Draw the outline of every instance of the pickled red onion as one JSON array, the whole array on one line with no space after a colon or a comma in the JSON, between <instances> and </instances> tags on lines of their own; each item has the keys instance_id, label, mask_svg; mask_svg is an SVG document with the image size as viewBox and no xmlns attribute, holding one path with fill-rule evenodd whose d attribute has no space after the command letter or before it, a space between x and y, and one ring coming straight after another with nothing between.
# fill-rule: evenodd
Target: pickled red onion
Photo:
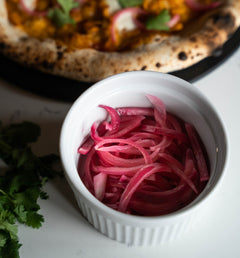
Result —
<instances>
[{"instance_id":1,"label":"pickled red onion","mask_svg":"<svg viewBox=\"0 0 240 258\"><path fill-rule=\"evenodd\" d=\"M214 2L209 4L205 4L198 2L200 1L194 0L185 0L185 2L188 6L190 8L195 11L205 11L210 10L216 8L221 5L221 2L219 1Z\"/></svg>"},{"instance_id":2,"label":"pickled red onion","mask_svg":"<svg viewBox=\"0 0 240 258\"><path fill-rule=\"evenodd\" d=\"M167 112L162 101L151 95L145 95L153 106L149 108L126 107L114 109L108 106L100 105L110 117L98 124L94 122L91 128L91 134L78 150L80 154L86 153L87 157L85 162L84 175L80 175L84 183L91 193L99 200L108 206L122 212L139 215L154 216L173 212L181 208L191 202L202 190L209 178L206 156L200 139L194 127L171 114Z\"/></svg>"},{"instance_id":3,"label":"pickled red onion","mask_svg":"<svg viewBox=\"0 0 240 258\"><path fill-rule=\"evenodd\" d=\"M111 33L111 37L113 42L117 42L117 27L118 23L122 16L127 15L125 14L130 14L132 18L133 23L137 26L135 27L140 27L143 25L135 18L141 15L145 15L146 13L144 10L138 7L129 7L120 10L115 13L112 18Z\"/></svg>"},{"instance_id":4,"label":"pickled red onion","mask_svg":"<svg viewBox=\"0 0 240 258\"><path fill-rule=\"evenodd\" d=\"M41 16L39 17L45 16L47 15L47 11L38 11L30 9L25 2L25 0L20 0L20 2L19 2L21 7L23 11L32 16Z\"/></svg>"}]
</instances>

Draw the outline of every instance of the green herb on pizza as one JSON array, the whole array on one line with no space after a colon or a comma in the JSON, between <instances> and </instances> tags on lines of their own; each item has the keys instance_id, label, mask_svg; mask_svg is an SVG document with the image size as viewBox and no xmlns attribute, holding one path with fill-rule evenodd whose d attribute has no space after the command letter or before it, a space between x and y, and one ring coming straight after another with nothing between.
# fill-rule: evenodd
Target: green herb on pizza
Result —
<instances>
[{"instance_id":1,"label":"green herb on pizza","mask_svg":"<svg viewBox=\"0 0 240 258\"><path fill-rule=\"evenodd\" d=\"M141 5L143 2L143 0L119 0L119 4L124 8L136 6Z\"/></svg>"},{"instance_id":2,"label":"green herb on pizza","mask_svg":"<svg viewBox=\"0 0 240 258\"><path fill-rule=\"evenodd\" d=\"M66 24L75 24L75 23L74 19L70 16L70 11L74 8L78 7L80 3L73 0L57 0L58 3L60 7L56 7L48 11L48 17L53 20L57 27L62 27Z\"/></svg>"},{"instance_id":3,"label":"green herb on pizza","mask_svg":"<svg viewBox=\"0 0 240 258\"><path fill-rule=\"evenodd\" d=\"M149 30L154 30L169 31L170 29L168 25L167 24L171 19L171 17L168 10L164 9L159 15L155 16L153 16L149 17L145 24L146 28Z\"/></svg>"}]
</instances>

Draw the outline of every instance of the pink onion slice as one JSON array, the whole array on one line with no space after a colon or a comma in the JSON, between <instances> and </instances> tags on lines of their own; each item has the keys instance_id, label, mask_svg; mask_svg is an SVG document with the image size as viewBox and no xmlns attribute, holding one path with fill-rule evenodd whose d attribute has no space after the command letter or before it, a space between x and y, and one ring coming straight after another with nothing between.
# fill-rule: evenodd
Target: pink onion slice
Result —
<instances>
[{"instance_id":1,"label":"pink onion slice","mask_svg":"<svg viewBox=\"0 0 240 258\"><path fill-rule=\"evenodd\" d=\"M165 126L166 120L166 111L164 103L158 98L155 96L148 94L146 95L150 102L153 104L154 108L154 113L155 119L161 127Z\"/></svg>"},{"instance_id":2,"label":"pink onion slice","mask_svg":"<svg viewBox=\"0 0 240 258\"><path fill-rule=\"evenodd\" d=\"M101 151L115 152L128 154L131 155L141 155L141 153L137 148L130 145L126 145L120 144L118 145L113 145L104 147L101 147ZM144 139L146 140L139 140L135 142L135 143L144 148L148 148L154 145L154 141L149 139ZM131 140L129 137L128 140Z\"/></svg>"},{"instance_id":3,"label":"pink onion slice","mask_svg":"<svg viewBox=\"0 0 240 258\"><path fill-rule=\"evenodd\" d=\"M137 20L137 17L141 15L145 15L146 13L144 10L138 7L128 7L130 8L125 8L118 11L114 14L112 18L111 33L111 37L113 42L117 42L117 37L116 33L117 29L117 25L119 21L123 15L130 14L134 23L135 23L136 27L142 27L141 23Z\"/></svg>"},{"instance_id":4,"label":"pink onion slice","mask_svg":"<svg viewBox=\"0 0 240 258\"><path fill-rule=\"evenodd\" d=\"M102 201L104 197L106 185L107 179L107 174L103 173L99 173L93 177L94 191L95 196L98 200Z\"/></svg>"},{"instance_id":5,"label":"pink onion slice","mask_svg":"<svg viewBox=\"0 0 240 258\"><path fill-rule=\"evenodd\" d=\"M164 171L167 172L169 171L170 173L171 169L167 166L165 165L155 164L151 164L145 166L136 173L131 179L129 183L125 189L121 197L119 204L118 210L122 212L125 212L127 208L129 202L133 194L144 179L148 177L152 174L158 172Z\"/></svg>"},{"instance_id":6,"label":"pink onion slice","mask_svg":"<svg viewBox=\"0 0 240 258\"><path fill-rule=\"evenodd\" d=\"M172 138L174 138L181 141L182 142L188 142L188 139L184 133L178 132L172 129L159 127L150 125L142 125L141 128L142 131L152 133L159 135L166 136Z\"/></svg>"},{"instance_id":7,"label":"pink onion slice","mask_svg":"<svg viewBox=\"0 0 240 258\"><path fill-rule=\"evenodd\" d=\"M160 142L156 145L152 145L150 148L151 151L153 151L157 149L159 149L159 152L163 152L171 143L172 142L168 137L164 136Z\"/></svg>"},{"instance_id":8,"label":"pink onion slice","mask_svg":"<svg viewBox=\"0 0 240 258\"><path fill-rule=\"evenodd\" d=\"M88 191L93 192L93 180L91 172L91 163L96 152L94 148L93 147L89 153L88 153L84 166L84 176L83 174L84 181L86 185L86 187L90 190Z\"/></svg>"},{"instance_id":9,"label":"pink onion slice","mask_svg":"<svg viewBox=\"0 0 240 258\"><path fill-rule=\"evenodd\" d=\"M99 105L99 107L101 107L105 109L109 114L111 117L111 121L110 125L109 123L105 124L107 125L107 129L109 129L111 131L117 131L119 129L120 123L120 118L116 110L116 109L113 108L109 106L103 105Z\"/></svg>"},{"instance_id":10,"label":"pink onion slice","mask_svg":"<svg viewBox=\"0 0 240 258\"><path fill-rule=\"evenodd\" d=\"M171 167L173 172L181 178L197 195L198 193L198 191L196 187L192 181L191 179L184 174L183 170L182 170L177 166L174 164L172 164L168 159L166 163L169 167Z\"/></svg>"},{"instance_id":11,"label":"pink onion slice","mask_svg":"<svg viewBox=\"0 0 240 258\"><path fill-rule=\"evenodd\" d=\"M185 0L185 2L188 6L190 8L195 11L205 11L213 9L218 7L222 4L220 3L222 2L218 1L208 4L204 4L199 2L200 1L194 0Z\"/></svg>"},{"instance_id":12,"label":"pink onion slice","mask_svg":"<svg viewBox=\"0 0 240 258\"><path fill-rule=\"evenodd\" d=\"M137 107L120 107L122 108L117 108L117 112L121 115L123 116L128 115L126 116L132 115L136 116L137 115L150 116L154 116L154 112L153 108Z\"/></svg>"},{"instance_id":13,"label":"pink onion slice","mask_svg":"<svg viewBox=\"0 0 240 258\"><path fill-rule=\"evenodd\" d=\"M29 8L26 3L25 0L20 0L20 2L19 2L21 7L23 11L29 15L33 16L37 16L42 17L47 15L47 11L36 11Z\"/></svg>"},{"instance_id":14,"label":"pink onion slice","mask_svg":"<svg viewBox=\"0 0 240 258\"><path fill-rule=\"evenodd\" d=\"M180 20L180 18L181 18L179 14L174 14L176 15L173 15L169 22L166 24L169 28L173 28Z\"/></svg>"},{"instance_id":15,"label":"pink onion slice","mask_svg":"<svg viewBox=\"0 0 240 258\"><path fill-rule=\"evenodd\" d=\"M137 166L133 167L124 167L108 166L92 165L92 170L96 173L104 173L112 175L124 175L133 176L141 167L142 169L142 165Z\"/></svg>"},{"instance_id":16,"label":"pink onion slice","mask_svg":"<svg viewBox=\"0 0 240 258\"><path fill-rule=\"evenodd\" d=\"M114 155L109 152L103 152L99 151L98 154L101 159L108 164L112 166L125 167L134 167L140 165L144 165L145 163L144 158L134 158L130 159L118 157Z\"/></svg>"},{"instance_id":17,"label":"pink onion slice","mask_svg":"<svg viewBox=\"0 0 240 258\"><path fill-rule=\"evenodd\" d=\"M148 98L153 107L147 108L128 108L130 107L115 109L101 104L100 107L105 109L110 116L110 120L106 119L98 124L94 122L91 128L91 134L77 151L81 154L87 153L84 175L79 174L86 186L93 195L109 207L130 214L136 214L148 216L152 216L164 214L172 212L186 205L190 202L203 190L209 177L208 170L206 174L205 168L206 162L202 166L202 159L205 158L200 139L194 127L188 124L171 114L167 113L165 108L162 102L157 100L154 96L148 95Z\"/></svg>"},{"instance_id":18,"label":"pink onion slice","mask_svg":"<svg viewBox=\"0 0 240 258\"><path fill-rule=\"evenodd\" d=\"M78 149L78 153L81 154L86 155L90 151L94 144L94 143L93 139L89 136L84 142Z\"/></svg>"},{"instance_id":19,"label":"pink onion slice","mask_svg":"<svg viewBox=\"0 0 240 258\"><path fill-rule=\"evenodd\" d=\"M105 139L95 145L95 149L98 151L100 151L104 148L101 148L103 145L111 143L121 143L133 146L134 147L141 152L144 158L146 164L148 164L152 163L152 161L151 157L147 151L142 147L138 144L130 140L126 139Z\"/></svg>"},{"instance_id":20,"label":"pink onion slice","mask_svg":"<svg viewBox=\"0 0 240 258\"><path fill-rule=\"evenodd\" d=\"M104 136L99 136L97 132L98 126L96 122L94 122L91 128L91 137L96 141L100 141L104 139L111 139L123 137L125 135L136 128L141 124L141 122L144 118L143 116L139 116L126 123L125 126L126 127L124 127L116 132L115 132L112 134L107 134Z\"/></svg>"},{"instance_id":21,"label":"pink onion slice","mask_svg":"<svg viewBox=\"0 0 240 258\"><path fill-rule=\"evenodd\" d=\"M193 127L193 126L187 123L185 123L185 127L189 138L191 143L194 154L196 159L197 165L200 175L200 181L205 181L209 180L209 174L205 157L204 153L198 138L197 133Z\"/></svg>"}]
</instances>

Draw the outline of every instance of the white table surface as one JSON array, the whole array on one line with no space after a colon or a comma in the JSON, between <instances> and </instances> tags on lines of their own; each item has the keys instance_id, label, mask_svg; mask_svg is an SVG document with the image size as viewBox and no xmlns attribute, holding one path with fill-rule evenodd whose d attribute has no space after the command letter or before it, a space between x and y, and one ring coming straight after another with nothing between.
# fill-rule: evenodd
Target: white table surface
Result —
<instances>
[{"instance_id":1,"label":"white table surface","mask_svg":"<svg viewBox=\"0 0 240 258\"><path fill-rule=\"evenodd\" d=\"M39 230L19 225L19 240L23 245L20 249L20 258L73 258L77 257L86 258L102 257L107 258L129 257L134 258L151 257L172 258L196 258L200 257L235 258L240 257L240 156L239 152L240 136L240 47L234 54L216 69L194 83L194 87L198 88L203 92L216 108L220 116L224 121L229 138L230 154L226 172L214 204L209 203L209 211L204 222L173 242L159 246L149 247L136 247L124 245L109 239L96 231L81 215L70 188L64 179L58 179L48 183L45 188L51 199L39 201L41 208L40 213L44 215L45 221ZM72 104L57 101L32 94L8 83L0 79L0 120L8 123L28 120L41 125L42 134L38 142L34 147L36 153L41 154L58 153L58 144L61 125L66 114Z\"/></svg>"}]
</instances>

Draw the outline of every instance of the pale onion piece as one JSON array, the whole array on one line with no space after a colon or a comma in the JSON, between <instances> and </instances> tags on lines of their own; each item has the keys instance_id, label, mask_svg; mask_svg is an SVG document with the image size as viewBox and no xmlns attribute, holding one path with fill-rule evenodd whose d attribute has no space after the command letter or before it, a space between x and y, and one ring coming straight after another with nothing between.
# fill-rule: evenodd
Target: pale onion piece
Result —
<instances>
[{"instance_id":1,"label":"pale onion piece","mask_svg":"<svg viewBox=\"0 0 240 258\"><path fill-rule=\"evenodd\" d=\"M144 15L145 13L146 12L142 9L138 7L128 7L130 8L126 8L122 9L114 14L112 18L111 35L113 42L117 42L117 31L120 31L127 30L127 31L136 29L137 28L142 25L137 21L137 17L140 15Z\"/></svg>"},{"instance_id":2,"label":"pale onion piece","mask_svg":"<svg viewBox=\"0 0 240 258\"><path fill-rule=\"evenodd\" d=\"M102 201L104 197L106 185L107 179L107 174L103 173L99 173L93 177L94 190L95 196L98 200Z\"/></svg>"},{"instance_id":3,"label":"pale onion piece","mask_svg":"<svg viewBox=\"0 0 240 258\"><path fill-rule=\"evenodd\" d=\"M20 2L19 2L21 7L23 11L32 16L45 16L47 15L47 11L35 11L36 5L36 0L20 0Z\"/></svg>"},{"instance_id":4,"label":"pale onion piece","mask_svg":"<svg viewBox=\"0 0 240 258\"><path fill-rule=\"evenodd\" d=\"M130 140L126 139L122 139L121 138L117 139L104 139L95 145L95 148L97 151L101 151L101 146L102 148L105 144L114 143L120 143L130 145L134 147L141 152L144 158L146 164L148 164L152 163L152 159L148 152L139 144Z\"/></svg>"},{"instance_id":5,"label":"pale onion piece","mask_svg":"<svg viewBox=\"0 0 240 258\"><path fill-rule=\"evenodd\" d=\"M139 107L119 107L121 108L117 108L117 112L121 115L123 116L127 115L125 116L134 115L134 116L137 115L152 116L154 115L154 111L153 108Z\"/></svg>"},{"instance_id":6,"label":"pale onion piece","mask_svg":"<svg viewBox=\"0 0 240 258\"><path fill-rule=\"evenodd\" d=\"M103 166L92 164L91 169L92 167L92 171L94 171L96 173L103 173L113 175L124 175L133 176L141 167L142 169L142 165L137 166L133 167L126 167L108 166Z\"/></svg>"},{"instance_id":7,"label":"pale onion piece","mask_svg":"<svg viewBox=\"0 0 240 258\"><path fill-rule=\"evenodd\" d=\"M165 172L171 172L171 170L168 166L154 163L156 164L152 164L144 166L131 178L120 199L118 210L122 212L125 212L129 203L130 200L133 194L141 183L142 183L144 179L148 178L150 176L155 173L164 171Z\"/></svg>"},{"instance_id":8,"label":"pale onion piece","mask_svg":"<svg viewBox=\"0 0 240 258\"><path fill-rule=\"evenodd\" d=\"M111 15L117 11L118 11L122 8L121 7L118 0L105 0L105 2L108 7L108 11L110 15Z\"/></svg>"},{"instance_id":9,"label":"pale onion piece","mask_svg":"<svg viewBox=\"0 0 240 258\"><path fill-rule=\"evenodd\" d=\"M191 125L187 123L185 123L185 127L189 138L190 140L197 164L197 167L199 171L200 175L200 181L204 182L209 180L209 173L205 157L204 152L201 145L197 135L197 133L194 127Z\"/></svg>"},{"instance_id":10,"label":"pale onion piece","mask_svg":"<svg viewBox=\"0 0 240 258\"><path fill-rule=\"evenodd\" d=\"M93 139L89 136L84 142L78 149L78 153L81 154L85 155L90 151L94 144L94 143Z\"/></svg>"},{"instance_id":11,"label":"pale onion piece","mask_svg":"<svg viewBox=\"0 0 240 258\"><path fill-rule=\"evenodd\" d=\"M173 15L169 22L168 21L166 25L170 28L173 28L180 20L180 15L179 14L175 14L174 17Z\"/></svg>"},{"instance_id":12,"label":"pale onion piece","mask_svg":"<svg viewBox=\"0 0 240 258\"><path fill-rule=\"evenodd\" d=\"M21 7L22 6L23 6L29 10L30 11L34 11L36 7L37 1L38 0L20 0Z\"/></svg>"}]
</instances>

